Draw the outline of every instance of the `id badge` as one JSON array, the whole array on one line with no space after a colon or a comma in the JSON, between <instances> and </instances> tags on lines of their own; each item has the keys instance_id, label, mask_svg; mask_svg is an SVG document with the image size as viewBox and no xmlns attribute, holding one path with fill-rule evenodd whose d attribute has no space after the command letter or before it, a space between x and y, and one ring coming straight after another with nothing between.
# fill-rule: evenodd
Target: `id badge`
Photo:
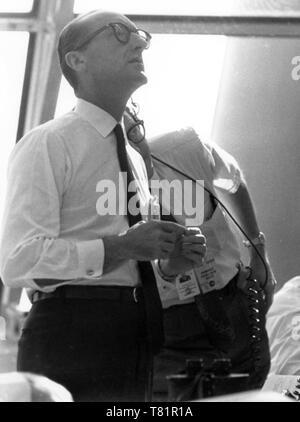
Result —
<instances>
[{"instance_id":1,"label":"id badge","mask_svg":"<svg viewBox=\"0 0 300 422\"><path fill-rule=\"evenodd\" d=\"M200 294L200 291L197 280L195 276L193 271L190 271L185 273L178 276L177 275L176 281L175 283L178 294L180 300L184 300L192 298Z\"/></svg>"}]
</instances>

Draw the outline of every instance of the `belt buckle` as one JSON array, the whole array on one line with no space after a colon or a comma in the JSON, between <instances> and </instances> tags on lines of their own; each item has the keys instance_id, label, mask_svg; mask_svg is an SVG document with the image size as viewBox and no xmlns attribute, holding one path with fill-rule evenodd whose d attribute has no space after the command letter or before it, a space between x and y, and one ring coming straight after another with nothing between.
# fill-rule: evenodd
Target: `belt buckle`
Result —
<instances>
[{"instance_id":1,"label":"belt buckle","mask_svg":"<svg viewBox=\"0 0 300 422\"><path fill-rule=\"evenodd\" d=\"M133 292L133 296L135 304L136 303L138 303L138 294L137 287L134 287Z\"/></svg>"}]
</instances>

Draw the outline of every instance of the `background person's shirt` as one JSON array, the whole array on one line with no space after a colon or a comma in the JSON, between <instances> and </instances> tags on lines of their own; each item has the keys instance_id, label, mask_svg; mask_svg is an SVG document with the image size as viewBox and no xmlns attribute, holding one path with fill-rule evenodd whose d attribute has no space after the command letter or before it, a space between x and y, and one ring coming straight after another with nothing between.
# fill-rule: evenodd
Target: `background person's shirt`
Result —
<instances>
[{"instance_id":1,"label":"background person's shirt","mask_svg":"<svg viewBox=\"0 0 300 422\"><path fill-rule=\"evenodd\" d=\"M270 350L271 356L271 363L270 374L291 375L300 375L300 275L286 282L284 286L274 295L274 300L268 312L266 326L269 337Z\"/></svg>"},{"instance_id":2,"label":"background person's shirt","mask_svg":"<svg viewBox=\"0 0 300 422\"><path fill-rule=\"evenodd\" d=\"M204 267L195 268L194 272L203 293L213 290L222 288L238 273L237 265L241 259L239 247L235 236L229 223L229 219L221 208L214 205L209 194L203 191L203 185L213 193L220 191L233 194L238 190L241 180L241 171L235 159L228 153L216 145L202 142L193 128L187 128L157 136L149 141L150 150L153 155L154 175L151 181L156 180L164 180L171 182L178 180L183 184L188 178L155 159L157 157L192 178L201 182L199 186L204 193L198 205L203 208L199 215L188 215L186 211L189 207L182 206L178 201L182 201L185 195L174 195L170 204L166 203L162 194L162 204L164 209L171 212L179 223L185 225L194 217L195 225L200 226L201 231L206 237L207 253L204 259ZM180 301L175 285L158 277L159 291L164 307L182 303L190 303L193 299ZM191 196L197 195L195 189L190 191ZM181 210L181 214L176 214L173 210ZM191 198L190 198L195 205L195 198ZM167 194L166 199L171 195Z\"/></svg>"},{"instance_id":3,"label":"background person's shirt","mask_svg":"<svg viewBox=\"0 0 300 422\"><path fill-rule=\"evenodd\" d=\"M126 215L120 215L120 210L124 210L124 203L119 198L119 193L126 188L124 180L119 178L120 169L117 153L116 137L113 130L117 122L110 114L92 104L79 99L75 110L36 128L27 134L15 147L9 161L7 197L0 248L1 260L1 275L4 283L11 287L25 287L46 291L52 291L59 285L65 284L88 285L122 285L135 286L140 282L136 261L130 260L125 261L108 274L103 275L104 249L102 237L122 233L128 229L128 221ZM126 148L137 180L140 203L145 206L150 196L146 171L142 157L127 143ZM108 195L112 209L110 215L102 215L105 207L106 181L113 189ZM65 281L48 287L40 282L37 286L36 279L56 279Z\"/></svg>"}]
</instances>

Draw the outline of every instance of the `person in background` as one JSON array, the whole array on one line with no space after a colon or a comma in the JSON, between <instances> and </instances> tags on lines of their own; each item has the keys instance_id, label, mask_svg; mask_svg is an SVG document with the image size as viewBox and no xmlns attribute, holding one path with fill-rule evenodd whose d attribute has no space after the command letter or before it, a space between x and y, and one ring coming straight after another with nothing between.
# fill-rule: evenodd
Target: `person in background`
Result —
<instances>
[{"instance_id":1,"label":"person in background","mask_svg":"<svg viewBox=\"0 0 300 422\"><path fill-rule=\"evenodd\" d=\"M296 276L285 283L281 289L274 295L274 300L267 316L267 329L269 336L271 359L270 375L274 374L281 375L300 375L300 276Z\"/></svg>"},{"instance_id":2,"label":"person in background","mask_svg":"<svg viewBox=\"0 0 300 422\"><path fill-rule=\"evenodd\" d=\"M147 141L145 137L144 122L138 118L136 111L132 107L126 109L125 122L128 137L132 145L144 159L152 187L153 181L182 182L191 180L204 182L203 214L197 224L206 238L207 250L203 264L186 275L192 280L196 280L200 290L194 296L186 299L182 298L176 282L161 272L158 281L159 290L164 310L165 347L155 360L154 377L154 390L159 401L167 398L167 376L185 371L186 360L201 358L208 360L225 357L223 350L230 350L235 372L248 372L249 368L253 368L254 362L259 362L253 371L253 375L249 380L249 388L261 388L268 373L270 360L267 335L265 329L265 314L272 302L276 282L268 259L265 236L260 230L253 205L245 179L235 159L218 145L202 142L193 128L187 128L157 136ZM248 308L255 306L257 298L249 304L243 291L248 293L248 278L256 279L258 283L253 292L260 295L263 312L258 318L254 315L259 327L254 327L260 334L254 333L261 349L256 349L256 356L252 347L252 323L247 316ZM244 243L249 253L249 264L247 268L241 263L241 254L235 233L227 215L219 204L218 197L229 208L252 243L245 239ZM169 209L163 198L168 196L161 185L161 202L179 223L184 225L189 217L178 201L182 201L182 196L174 197L174 202ZM217 343L218 332L214 326L218 319L222 331L222 321L229 315L236 335L225 344L222 339ZM182 214L175 214L176 209L183 210Z\"/></svg>"},{"instance_id":3,"label":"person in background","mask_svg":"<svg viewBox=\"0 0 300 422\"><path fill-rule=\"evenodd\" d=\"M25 135L16 146L11 156L8 174L8 190L1 242L1 277L7 286L28 289L33 304L23 330L18 349L18 371L44 375L67 388L76 401L142 401L151 399L151 375L153 354L160 349L163 339L161 305L150 260L160 259L160 267L171 276L199 264L206 250L204 236L173 222L153 221L150 215L143 213L151 199L143 160L128 143L124 135L122 118L125 107L133 92L147 82L142 55L150 45L151 35L138 27L124 15L98 10L81 15L70 22L60 33L58 50L62 72L74 90L78 100L74 110L34 129Z\"/></svg>"}]
</instances>

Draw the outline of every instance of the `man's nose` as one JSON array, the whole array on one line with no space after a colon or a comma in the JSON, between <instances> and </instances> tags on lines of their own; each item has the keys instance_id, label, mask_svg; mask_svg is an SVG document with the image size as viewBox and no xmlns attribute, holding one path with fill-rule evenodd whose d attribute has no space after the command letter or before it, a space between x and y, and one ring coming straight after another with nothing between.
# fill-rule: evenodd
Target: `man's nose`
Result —
<instances>
[{"instance_id":1,"label":"man's nose","mask_svg":"<svg viewBox=\"0 0 300 422\"><path fill-rule=\"evenodd\" d=\"M146 40L137 33L132 32L131 35L131 41L133 44L135 48L139 48L143 50L145 50L147 48L148 44Z\"/></svg>"}]
</instances>

